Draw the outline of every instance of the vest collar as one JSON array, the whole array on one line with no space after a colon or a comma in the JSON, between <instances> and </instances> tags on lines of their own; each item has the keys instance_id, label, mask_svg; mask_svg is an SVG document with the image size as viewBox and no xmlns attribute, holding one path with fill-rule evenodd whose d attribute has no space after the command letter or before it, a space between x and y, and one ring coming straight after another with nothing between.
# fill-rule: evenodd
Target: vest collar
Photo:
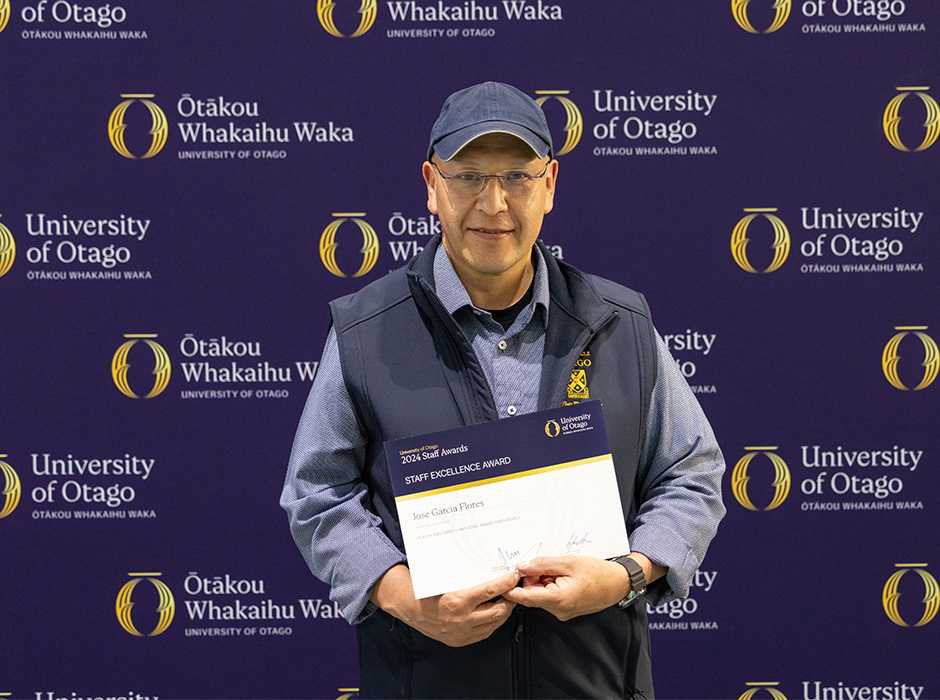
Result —
<instances>
[{"instance_id":1,"label":"vest collar","mask_svg":"<svg viewBox=\"0 0 940 700\"><path fill-rule=\"evenodd\" d=\"M612 306L601 298L587 275L572 266L557 260L541 241L536 241L548 272L550 300L567 315L583 324L593 333L606 324L614 310ZM437 234L428 241L424 249L406 265L406 274L413 292L423 287L436 294L436 288L434 280L434 257L442 239L441 234Z\"/></svg>"}]
</instances>

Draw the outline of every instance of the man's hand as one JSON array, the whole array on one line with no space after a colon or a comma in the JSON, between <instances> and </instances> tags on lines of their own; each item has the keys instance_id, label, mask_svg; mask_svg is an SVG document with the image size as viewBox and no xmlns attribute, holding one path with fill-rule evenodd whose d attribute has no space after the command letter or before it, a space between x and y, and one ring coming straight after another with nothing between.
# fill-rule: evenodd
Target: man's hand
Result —
<instances>
[{"instance_id":1,"label":"man's hand","mask_svg":"<svg viewBox=\"0 0 940 700\"><path fill-rule=\"evenodd\" d=\"M427 636L452 647L460 647L486 639L507 620L515 605L501 596L514 589L521 577L516 570L480 585L434 597L415 600L409 569L404 565L400 564L387 571L376 583L371 597L371 601L390 614Z\"/></svg>"},{"instance_id":2,"label":"man's hand","mask_svg":"<svg viewBox=\"0 0 940 700\"><path fill-rule=\"evenodd\" d=\"M508 601L530 607L543 608L563 621L602 610L616 604L630 589L629 576L622 565L595 557L570 555L553 557L539 557L517 564L517 570L524 575L523 587L514 589L503 594Z\"/></svg>"}]
</instances>

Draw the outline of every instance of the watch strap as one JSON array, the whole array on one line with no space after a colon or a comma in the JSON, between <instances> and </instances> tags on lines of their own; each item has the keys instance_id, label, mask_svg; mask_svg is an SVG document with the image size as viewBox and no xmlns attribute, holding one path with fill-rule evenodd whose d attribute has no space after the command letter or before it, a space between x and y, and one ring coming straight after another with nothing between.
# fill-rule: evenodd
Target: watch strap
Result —
<instances>
[{"instance_id":1,"label":"watch strap","mask_svg":"<svg viewBox=\"0 0 940 700\"><path fill-rule=\"evenodd\" d=\"M637 599L645 593L647 588L647 583L644 571L639 563L629 556L621 556L610 560L621 565L625 568L630 578L631 587L626 596L616 604L622 609L626 608L635 603Z\"/></svg>"}]
</instances>

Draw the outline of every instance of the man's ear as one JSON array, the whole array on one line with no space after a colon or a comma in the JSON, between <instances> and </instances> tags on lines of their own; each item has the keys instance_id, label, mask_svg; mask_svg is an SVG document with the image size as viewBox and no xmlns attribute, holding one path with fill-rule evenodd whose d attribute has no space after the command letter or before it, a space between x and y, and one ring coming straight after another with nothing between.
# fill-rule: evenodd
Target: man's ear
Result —
<instances>
[{"instance_id":1,"label":"man's ear","mask_svg":"<svg viewBox=\"0 0 940 700\"><path fill-rule=\"evenodd\" d=\"M548 171L544 178L545 186L548 192L545 203L544 213L549 213L553 207L553 199L555 191L558 168L558 161L554 159L549 164Z\"/></svg>"},{"instance_id":2,"label":"man's ear","mask_svg":"<svg viewBox=\"0 0 940 700\"><path fill-rule=\"evenodd\" d=\"M438 179L435 177L434 168L429 161L425 161L422 168L422 172L427 186L428 194L427 207L431 214L438 214L437 195L436 187L439 185Z\"/></svg>"}]
</instances>

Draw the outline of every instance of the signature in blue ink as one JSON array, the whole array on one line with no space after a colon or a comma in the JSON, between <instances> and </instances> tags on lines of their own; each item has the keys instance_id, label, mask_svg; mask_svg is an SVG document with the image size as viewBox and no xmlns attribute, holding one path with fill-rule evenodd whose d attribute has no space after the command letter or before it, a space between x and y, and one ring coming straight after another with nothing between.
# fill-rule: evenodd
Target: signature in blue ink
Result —
<instances>
[{"instance_id":1,"label":"signature in blue ink","mask_svg":"<svg viewBox=\"0 0 940 700\"><path fill-rule=\"evenodd\" d=\"M573 533L569 539L564 551L569 551L572 549L592 542L589 538L588 532L581 536L580 537L577 533Z\"/></svg>"},{"instance_id":2,"label":"signature in blue ink","mask_svg":"<svg viewBox=\"0 0 940 700\"><path fill-rule=\"evenodd\" d=\"M515 568L515 563L536 556L542 547L542 542L533 545L524 553L520 550L505 550L498 548L498 557L507 571Z\"/></svg>"}]
</instances>

